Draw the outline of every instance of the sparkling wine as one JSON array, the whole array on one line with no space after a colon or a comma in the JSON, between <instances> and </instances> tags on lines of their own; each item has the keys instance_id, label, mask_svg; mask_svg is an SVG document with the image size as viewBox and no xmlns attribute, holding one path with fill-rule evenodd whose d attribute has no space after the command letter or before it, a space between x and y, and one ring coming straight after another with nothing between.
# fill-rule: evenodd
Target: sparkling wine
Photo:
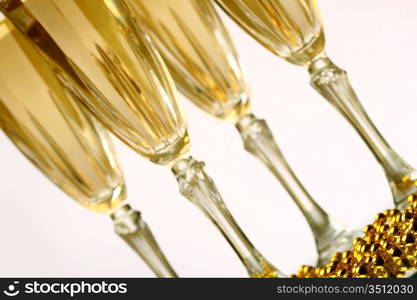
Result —
<instances>
[{"instance_id":1,"label":"sparkling wine","mask_svg":"<svg viewBox=\"0 0 417 300\"><path fill-rule=\"evenodd\" d=\"M83 88L85 93L89 89L90 96L85 98L83 102L105 125L109 129L136 151L155 162L165 164L187 149L188 139L185 122L175 101L176 91L173 82L159 56L148 37L142 30L130 13L129 2L125 1L59 0L30 0L26 1L10 0L3 5L2 9L15 25L41 49L58 68L65 69L68 81L76 84L77 88Z\"/></svg>"},{"instance_id":2,"label":"sparkling wine","mask_svg":"<svg viewBox=\"0 0 417 300\"><path fill-rule=\"evenodd\" d=\"M324 47L324 38L321 21L317 5L316 0L220 0L216 0L235 21L259 42L276 54L295 64L304 64L321 52Z\"/></svg>"},{"instance_id":3,"label":"sparkling wine","mask_svg":"<svg viewBox=\"0 0 417 300\"><path fill-rule=\"evenodd\" d=\"M108 134L98 123L91 118L85 109L77 104L75 98L79 96L71 92L60 79L59 72L50 66L44 58L30 43L27 39L7 22L1 21L0 29L0 126L17 147L48 177L64 191L84 206L95 211L109 213L119 206L124 197L125 190L123 176L116 160Z\"/></svg>"},{"instance_id":4,"label":"sparkling wine","mask_svg":"<svg viewBox=\"0 0 417 300\"><path fill-rule=\"evenodd\" d=\"M212 4L206 0L134 0L131 5L136 14L140 16L141 22L145 22L150 31L179 89L185 96L207 112L219 118L236 120L240 116L246 113L249 100L246 87L237 56L229 36L224 27Z\"/></svg>"},{"instance_id":5,"label":"sparkling wine","mask_svg":"<svg viewBox=\"0 0 417 300\"><path fill-rule=\"evenodd\" d=\"M265 259L253 245L241 230L224 203L213 181L204 171L204 163L196 160L190 156L186 126L176 102L177 98L174 84L155 46L134 13L133 2L125 0L27 0L7 0L0 8L7 16L51 61L57 67L67 75L65 79L73 92L90 91L90 97L82 101L104 124L138 152L156 163L168 164L178 182L182 194L204 212L231 245L251 276L255 277L284 275ZM135 243L135 248L140 244L134 236L129 242ZM123 225L123 230L130 228Z\"/></svg>"}]
</instances>

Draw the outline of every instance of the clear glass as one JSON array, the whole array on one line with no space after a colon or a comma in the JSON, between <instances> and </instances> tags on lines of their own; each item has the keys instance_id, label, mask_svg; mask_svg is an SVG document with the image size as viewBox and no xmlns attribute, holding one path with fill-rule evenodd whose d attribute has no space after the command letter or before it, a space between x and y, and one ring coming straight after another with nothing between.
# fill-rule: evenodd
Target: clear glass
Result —
<instances>
[{"instance_id":1,"label":"clear glass","mask_svg":"<svg viewBox=\"0 0 417 300\"><path fill-rule=\"evenodd\" d=\"M129 204L125 204L113 212L111 216L115 226L115 231L131 248L135 252L145 261L155 274L157 276L161 278L176 278L177 275L163 253L150 229L143 219L141 213L131 208Z\"/></svg>"},{"instance_id":2,"label":"clear glass","mask_svg":"<svg viewBox=\"0 0 417 300\"><path fill-rule=\"evenodd\" d=\"M49 66L40 54L20 33L4 22L0 26L0 50L2 54L0 58L0 114L2 129L26 156L49 178L72 198L93 211L109 213L119 206L125 195L125 187L122 173L115 156L112 145L107 133L98 122L92 120L87 111L74 102L72 96L59 80L56 73Z\"/></svg>"},{"instance_id":3,"label":"clear glass","mask_svg":"<svg viewBox=\"0 0 417 300\"><path fill-rule=\"evenodd\" d=\"M410 194L416 192L417 188L415 182L417 178L417 172L394 151L379 132L369 117L364 109L350 84L349 80L345 71L339 68L330 61L324 52L309 63L308 68L311 78L311 85L341 113L350 123L362 138L374 155L377 160L383 168L391 188L395 205L401 209L405 207L407 203L406 197Z\"/></svg>"},{"instance_id":4,"label":"clear glass","mask_svg":"<svg viewBox=\"0 0 417 300\"><path fill-rule=\"evenodd\" d=\"M406 195L416 191L415 181L417 177L417 172L394 151L380 134L360 103L348 79L346 72L337 67L327 56L324 50L324 36L316 0L261 0L257 1L245 0L241 1L225 0L216 0L219 4L238 24L263 45L274 53L293 63L306 66L311 76L311 85L344 116L361 136L383 168L391 187L395 205L400 209L406 205Z\"/></svg>"},{"instance_id":5,"label":"clear glass","mask_svg":"<svg viewBox=\"0 0 417 300\"><path fill-rule=\"evenodd\" d=\"M194 161L189 155L189 140L184 119L178 106L175 86L163 62L151 40L134 16L130 1L118 0L45 0L41 1L31 0L26 1L12 0L3 5L2 10L6 15L49 59L51 64L62 70L71 89L75 91L82 91L86 96L79 99L104 125L140 154L156 163L169 165L174 170L179 162L189 161L187 174L193 174ZM227 217L227 207L213 204L209 207L202 205L198 205L213 222L229 242L245 265L250 276L259 277L277 276L279 272L261 256L244 235L238 235L231 229L239 227L234 220ZM195 203L219 201L221 198L213 184L208 185L204 183L208 176L201 171L198 176L184 177L186 181L177 177L184 172L174 172L181 186L189 179L187 192L181 187L182 194ZM231 226L222 225L226 221ZM243 252L248 255L242 257Z\"/></svg>"},{"instance_id":6,"label":"clear glass","mask_svg":"<svg viewBox=\"0 0 417 300\"><path fill-rule=\"evenodd\" d=\"M52 68L37 49L8 22L2 21L0 25L0 103L0 127L31 162L51 180L72 198L90 210L118 216L124 204L126 194L123 175L116 158L110 138L101 125L93 119L84 107L80 106L75 99L82 95L72 93L61 79L59 70ZM142 236L153 236L148 228L140 224L144 224L144 220L138 219L132 224L131 236L135 238L136 251L157 275L163 277L177 277L165 258L156 242L150 243ZM116 217L115 225L124 223L124 219ZM120 231L118 225L115 230L122 238L126 235Z\"/></svg>"},{"instance_id":7,"label":"clear glass","mask_svg":"<svg viewBox=\"0 0 417 300\"><path fill-rule=\"evenodd\" d=\"M248 89L237 54L229 35L210 0L151 0L134 0L132 6L141 23L146 24L179 90L190 100L206 112L221 119L235 123L236 127L242 138L246 150L261 160L283 185L292 197L303 213L314 234L319 255L318 265L329 260L332 252L344 250L350 247L353 239L357 234L346 230L344 226L338 225L313 199L302 185L289 166L277 145L265 121L257 118L250 111L250 105Z\"/></svg>"}]
</instances>

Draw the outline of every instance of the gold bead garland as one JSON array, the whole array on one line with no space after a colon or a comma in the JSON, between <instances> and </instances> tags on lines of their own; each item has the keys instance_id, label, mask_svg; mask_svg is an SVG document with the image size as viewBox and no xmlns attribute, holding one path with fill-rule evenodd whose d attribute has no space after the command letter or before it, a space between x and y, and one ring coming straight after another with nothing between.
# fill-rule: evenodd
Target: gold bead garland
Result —
<instances>
[{"instance_id":1,"label":"gold bead garland","mask_svg":"<svg viewBox=\"0 0 417 300\"><path fill-rule=\"evenodd\" d=\"M372 225L369 225L364 228L364 237L355 239L352 250L333 254L330 262L321 267L301 266L298 271L293 277L304 278L357 278L372 277L376 278L393 277L401 277L409 270L417 269L417 194L408 196L408 206L402 211L395 209L391 209L377 215Z\"/></svg>"}]
</instances>

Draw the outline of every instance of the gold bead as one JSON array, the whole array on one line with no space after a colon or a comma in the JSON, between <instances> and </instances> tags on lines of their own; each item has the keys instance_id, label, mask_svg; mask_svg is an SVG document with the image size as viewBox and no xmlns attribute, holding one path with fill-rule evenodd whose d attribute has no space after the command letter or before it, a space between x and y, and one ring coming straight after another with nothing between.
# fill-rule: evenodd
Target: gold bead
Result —
<instances>
[{"instance_id":1,"label":"gold bead","mask_svg":"<svg viewBox=\"0 0 417 300\"><path fill-rule=\"evenodd\" d=\"M399 257L394 257L392 258L394 266L394 267L397 273L401 273L407 271L408 268L406 262L405 264L404 260Z\"/></svg>"},{"instance_id":2,"label":"gold bead","mask_svg":"<svg viewBox=\"0 0 417 300\"><path fill-rule=\"evenodd\" d=\"M344 278L357 277L361 278L366 277L400 277L408 270L413 268L417 270L417 195L408 196L409 207L402 212L397 209L392 209L377 215L373 224L364 227L365 234L363 238L358 238L353 241L352 250L333 254L330 262L323 267L315 268L304 266L299 269L297 277L319 277Z\"/></svg>"},{"instance_id":3,"label":"gold bead","mask_svg":"<svg viewBox=\"0 0 417 300\"><path fill-rule=\"evenodd\" d=\"M353 254L354 259L355 259L359 262L363 261L364 260L366 256L363 254L357 251L356 250Z\"/></svg>"},{"instance_id":4,"label":"gold bead","mask_svg":"<svg viewBox=\"0 0 417 300\"><path fill-rule=\"evenodd\" d=\"M324 267L320 267L319 270L319 276L324 276L326 273L326 271Z\"/></svg>"},{"instance_id":5,"label":"gold bead","mask_svg":"<svg viewBox=\"0 0 417 300\"><path fill-rule=\"evenodd\" d=\"M386 221L387 217L384 213L378 213L375 218L375 222L378 224L384 223Z\"/></svg>"},{"instance_id":6,"label":"gold bead","mask_svg":"<svg viewBox=\"0 0 417 300\"><path fill-rule=\"evenodd\" d=\"M372 269L372 275L375 277L381 278L385 278L389 277L389 273L387 271L384 266L377 266Z\"/></svg>"},{"instance_id":7,"label":"gold bead","mask_svg":"<svg viewBox=\"0 0 417 300\"><path fill-rule=\"evenodd\" d=\"M331 262L333 262L340 261L342 257L342 254L339 252L334 253L331 257Z\"/></svg>"},{"instance_id":8,"label":"gold bead","mask_svg":"<svg viewBox=\"0 0 417 300\"><path fill-rule=\"evenodd\" d=\"M417 269L417 258L414 254L414 256L408 258L408 260L410 264L410 268L415 269Z\"/></svg>"},{"instance_id":9,"label":"gold bead","mask_svg":"<svg viewBox=\"0 0 417 300\"><path fill-rule=\"evenodd\" d=\"M374 255L376 256L372 257L372 263L377 266L383 266L385 265L385 261L381 255Z\"/></svg>"},{"instance_id":10,"label":"gold bead","mask_svg":"<svg viewBox=\"0 0 417 300\"><path fill-rule=\"evenodd\" d=\"M355 245L360 243L364 241L363 238L358 237L356 238L352 241L352 245L355 246Z\"/></svg>"},{"instance_id":11,"label":"gold bead","mask_svg":"<svg viewBox=\"0 0 417 300\"><path fill-rule=\"evenodd\" d=\"M401 217L401 221L405 222L406 221L413 219L414 216L413 211L412 211L408 209L402 213Z\"/></svg>"},{"instance_id":12,"label":"gold bead","mask_svg":"<svg viewBox=\"0 0 417 300\"><path fill-rule=\"evenodd\" d=\"M341 254L341 259L345 259L349 257L351 253L351 251L343 251Z\"/></svg>"},{"instance_id":13,"label":"gold bead","mask_svg":"<svg viewBox=\"0 0 417 300\"><path fill-rule=\"evenodd\" d=\"M333 265L331 266L327 266L326 269L326 274L329 274L335 272L337 269L337 265Z\"/></svg>"},{"instance_id":14,"label":"gold bead","mask_svg":"<svg viewBox=\"0 0 417 300\"><path fill-rule=\"evenodd\" d=\"M412 224L411 222L412 227L411 227L413 231L415 231L417 234L417 219L416 217L414 218L413 219Z\"/></svg>"},{"instance_id":15,"label":"gold bead","mask_svg":"<svg viewBox=\"0 0 417 300\"><path fill-rule=\"evenodd\" d=\"M368 253L362 260L361 262L368 264L371 264L372 260L375 255L374 253Z\"/></svg>"},{"instance_id":16,"label":"gold bead","mask_svg":"<svg viewBox=\"0 0 417 300\"><path fill-rule=\"evenodd\" d=\"M372 225L368 225L364 227L363 230L364 233L370 233L374 231L375 229L376 228ZM357 238L354 240L359 239L361 238Z\"/></svg>"},{"instance_id":17,"label":"gold bead","mask_svg":"<svg viewBox=\"0 0 417 300\"><path fill-rule=\"evenodd\" d=\"M370 252L374 252L378 250L380 248L380 244L376 243L374 243L371 245Z\"/></svg>"},{"instance_id":18,"label":"gold bead","mask_svg":"<svg viewBox=\"0 0 417 300\"><path fill-rule=\"evenodd\" d=\"M311 266L307 266L303 265L299 267L298 272L301 273L309 273L313 268Z\"/></svg>"},{"instance_id":19,"label":"gold bead","mask_svg":"<svg viewBox=\"0 0 417 300\"><path fill-rule=\"evenodd\" d=\"M407 196L407 200L409 204L412 204L415 199L416 199L415 196L416 195L411 194Z\"/></svg>"},{"instance_id":20,"label":"gold bead","mask_svg":"<svg viewBox=\"0 0 417 300\"><path fill-rule=\"evenodd\" d=\"M415 243L416 242L416 238L413 233L409 233L402 236L401 241L401 242L406 244L407 245L411 245Z\"/></svg>"}]
</instances>

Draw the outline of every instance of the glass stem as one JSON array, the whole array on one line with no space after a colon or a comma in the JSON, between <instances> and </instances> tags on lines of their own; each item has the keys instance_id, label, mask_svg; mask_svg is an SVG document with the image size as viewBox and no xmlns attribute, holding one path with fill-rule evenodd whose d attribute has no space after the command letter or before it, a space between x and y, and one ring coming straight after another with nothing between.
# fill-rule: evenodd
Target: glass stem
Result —
<instances>
[{"instance_id":1,"label":"glass stem","mask_svg":"<svg viewBox=\"0 0 417 300\"><path fill-rule=\"evenodd\" d=\"M292 170L283 155L275 141L273 136L265 120L259 119L252 114L247 114L236 123L236 127L242 138L245 149L259 159L273 174L280 182L291 196L305 217L313 233L319 255L319 263L328 260L334 249L333 246L345 243L344 247L347 248L351 246L351 240L347 239L347 233L346 229L331 218L314 200L301 183Z\"/></svg>"},{"instance_id":2,"label":"glass stem","mask_svg":"<svg viewBox=\"0 0 417 300\"><path fill-rule=\"evenodd\" d=\"M390 184L396 207L402 208L407 203L406 196L416 190L414 182L417 177L417 172L393 150L378 131L366 113L363 107L359 101L350 83L345 71L339 68L329 59L325 53L321 53L308 64L308 70L311 76L311 85L341 113L346 118L359 134L365 142L383 168Z\"/></svg>"},{"instance_id":3,"label":"glass stem","mask_svg":"<svg viewBox=\"0 0 417 300\"><path fill-rule=\"evenodd\" d=\"M213 181L204 171L204 163L195 160L190 156L187 158L182 158L174 163L172 170L179 184L181 194L183 195L201 209L206 216L213 222L227 240L242 261L251 277L287 277L280 272L261 255L255 248L240 228L225 205Z\"/></svg>"},{"instance_id":4,"label":"glass stem","mask_svg":"<svg viewBox=\"0 0 417 300\"><path fill-rule=\"evenodd\" d=\"M127 204L125 204L112 213L111 217L114 223L116 233L132 248L135 253L139 255L155 274L157 277L164 278L176 278L178 277L161 250L152 233L147 225L141 217L141 213L133 209Z\"/></svg>"}]
</instances>

